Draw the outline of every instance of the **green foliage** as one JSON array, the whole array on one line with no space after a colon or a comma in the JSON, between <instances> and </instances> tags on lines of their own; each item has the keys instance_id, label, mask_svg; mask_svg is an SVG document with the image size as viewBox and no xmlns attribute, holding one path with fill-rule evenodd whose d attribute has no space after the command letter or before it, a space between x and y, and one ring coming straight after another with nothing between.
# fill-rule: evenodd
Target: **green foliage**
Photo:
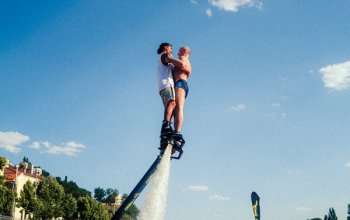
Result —
<instances>
[{"instance_id":1,"label":"green foliage","mask_svg":"<svg viewBox=\"0 0 350 220\"><path fill-rule=\"evenodd\" d=\"M122 220L134 220L129 214L125 214L121 219Z\"/></svg>"},{"instance_id":2,"label":"green foliage","mask_svg":"<svg viewBox=\"0 0 350 220\"><path fill-rule=\"evenodd\" d=\"M64 185L70 190L74 190L81 189L73 182L68 182L66 177L64 181L59 178L48 177L42 180L37 187L36 196L34 186L28 181L21 192L21 198L17 199L18 205L16 206L21 207L25 210L26 214L31 213L34 215L34 219L49 219L61 217L65 219L80 219L103 220L108 220L113 216L104 207L89 195L81 196L77 199L71 194L65 192L64 187L60 183ZM115 190L111 190L112 194L116 192ZM11 210L11 205L9 208L9 213ZM70 188L66 186L73 186Z\"/></svg>"},{"instance_id":3,"label":"green foliage","mask_svg":"<svg viewBox=\"0 0 350 220\"><path fill-rule=\"evenodd\" d=\"M50 173L44 170L43 171L43 176L45 177L38 185L36 189L30 181L26 182L17 201L17 207L21 207L25 210L26 216L30 213L33 214L33 219L51 219L61 217L66 220L80 219L99 220L108 220L112 217L112 213L107 211L102 204L98 202L91 197L91 192L81 188L73 181L67 181L67 176L63 181L59 178L50 177ZM4 185L3 181L5 177L0 175L0 214L11 215L16 193ZM95 188L95 198L102 202L111 203L115 203L115 198L119 193L117 189L109 188L105 190L101 188ZM135 220L139 212L138 208L136 206L132 205L122 219L125 220ZM6 158L0 156L0 169L6 164ZM22 161L29 163L29 159L25 156ZM124 198L128 195L124 194Z\"/></svg>"},{"instance_id":4,"label":"green foliage","mask_svg":"<svg viewBox=\"0 0 350 220\"><path fill-rule=\"evenodd\" d=\"M99 220L109 220L112 216L109 214L107 210L103 208L102 204L93 199L89 196L85 196L87 197L80 197L78 200L78 214L80 218L80 219Z\"/></svg>"},{"instance_id":5,"label":"green foliage","mask_svg":"<svg viewBox=\"0 0 350 220\"><path fill-rule=\"evenodd\" d=\"M2 170L6 164L7 161L5 157L0 157L0 170Z\"/></svg>"},{"instance_id":6,"label":"green foliage","mask_svg":"<svg viewBox=\"0 0 350 220\"><path fill-rule=\"evenodd\" d=\"M115 203L115 199L119 192L117 189L107 188L105 191L103 188L99 187L94 189L94 194L95 192L94 197L97 201L109 204Z\"/></svg>"},{"instance_id":7,"label":"green foliage","mask_svg":"<svg viewBox=\"0 0 350 220\"><path fill-rule=\"evenodd\" d=\"M106 197L103 202L109 204L115 203L116 199L117 194L118 196L119 191L117 189L107 188L106 191Z\"/></svg>"},{"instance_id":8,"label":"green foliage","mask_svg":"<svg viewBox=\"0 0 350 220\"><path fill-rule=\"evenodd\" d=\"M76 199L77 199L80 197L91 196L91 192L88 191L88 190L78 187L78 186L75 182L71 181L68 182L66 176L64 181L62 181L60 177L56 177L57 182L61 185L63 186L65 193L70 194Z\"/></svg>"},{"instance_id":9,"label":"green foliage","mask_svg":"<svg viewBox=\"0 0 350 220\"><path fill-rule=\"evenodd\" d=\"M123 194L122 197L123 201L124 200L128 197L128 194Z\"/></svg>"},{"instance_id":10,"label":"green foliage","mask_svg":"<svg viewBox=\"0 0 350 220\"><path fill-rule=\"evenodd\" d=\"M126 212L125 216L123 216L122 220L136 220L139 214L140 210L133 204ZM124 201L128 196L128 194L123 194L122 197Z\"/></svg>"},{"instance_id":11,"label":"green foliage","mask_svg":"<svg viewBox=\"0 0 350 220\"><path fill-rule=\"evenodd\" d=\"M72 219L72 220L77 218L77 210L78 206L77 205L77 201L71 194L67 194L65 198L65 202L63 206L63 215L62 217L66 220Z\"/></svg>"},{"instance_id":12,"label":"green foliage","mask_svg":"<svg viewBox=\"0 0 350 220\"><path fill-rule=\"evenodd\" d=\"M45 177L50 177L50 173L43 169L42 170L42 176Z\"/></svg>"},{"instance_id":13,"label":"green foliage","mask_svg":"<svg viewBox=\"0 0 350 220\"><path fill-rule=\"evenodd\" d=\"M329 211L328 216L326 215L324 219L325 220L338 220L337 216L336 215L334 208L330 208Z\"/></svg>"},{"instance_id":14,"label":"green foliage","mask_svg":"<svg viewBox=\"0 0 350 220\"><path fill-rule=\"evenodd\" d=\"M63 216L63 205L65 202L65 193L63 187L57 182L55 178L45 178L38 186L37 194L39 199L39 208L38 206L39 213L35 213L46 219L57 218Z\"/></svg>"},{"instance_id":15,"label":"green foliage","mask_svg":"<svg viewBox=\"0 0 350 220\"><path fill-rule=\"evenodd\" d=\"M23 187L23 189L20 193L20 198L17 199L17 207L22 207L25 211L26 215L29 213L33 213L37 206L37 202L35 194L35 190L33 184L29 181L27 181Z\"/></svg>"},{"instance_id":16,"label":"green foliage","mask_svg":"<svg viewBox=\"0 0 350 220\"><path fill-rule=\"evenodd\" d=\"M29 164L30 163L28 157L24 157L23 160L23 162L27 162Z\"/></svg>"},{"instance_id":17,"label":"green foliage","mask_svg":"<svg viewBox=\"0 0 350 220\"><path fill-rule=\"evenodd\" d=\"M9 189L2 184L0 184L0 213L6 215L10 215L12 210L13 205L16 194L15 192Z\"/></svg>"},{"instance_id":18,"label":"green foliage","mask_svg":"<svg viewBox=\"0 0 350 220\"><path fill-rule=\"evenodd\" d=\"M108 188L106 189L106 193L107 197L109 195L118 195L119 193L120 192L116 189Z\"/></svg>"},{"instance_id":19,"label":"green foliage","mask_svg":"<svg viewBox=\"0 0 350 220\"><path fill-rule=\"evenodd\" d=\"M101 202L106 195L106 193L104 189L100 187L98 187L94 189L94 197L97 201Z\"/></svg>"},{"instance_id":20,"label":"green foliage","mask_svg":"<svg viewBox=\"0 0 350 220\"><path fill-rule=\"evenodd\" d=\"M5 176L0 176L0 186L4 186L4 184Z\"/></svg>"},{"instance_id":21,"label":"green foliage","mask_svg":"<svg viewBox=\"0 0 350 220\"><path fill-rule=\"evenodd\" d=\"M137 220L137 218L139 214L140 210L133 204L126 212L126 214L130 216L132 220Z\"/></svg>"},{"instance_id":22,"label":"green foliage","mask_svg":"<svg viewBox=\"0 0 350 220\"><path fill-rule=\"evenodd\" d=\"M4 184L4 182L5 176L0 176L0 214L9 215L11 214L12 209L16 195L15 191L11 190L13 189L8 189ZM0 169L1 171L4 167L7 161L5 157L0 157Z\"/></svg>"}]
</instances>

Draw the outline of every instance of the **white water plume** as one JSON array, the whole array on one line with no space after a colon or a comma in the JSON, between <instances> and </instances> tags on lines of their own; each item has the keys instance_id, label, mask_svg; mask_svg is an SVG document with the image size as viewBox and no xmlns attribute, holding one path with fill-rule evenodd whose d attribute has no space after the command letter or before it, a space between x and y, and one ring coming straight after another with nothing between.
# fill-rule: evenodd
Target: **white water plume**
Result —
<instances>
[{"instance_id":1,"label":"white water plume","mask_svg":"<svg viewBox=\"0 0 350 220\"><path fill-rule=\"evenodd\" d=\"M170 170L170 159L172 147L168 145L167 149L166 149L159 165L158 165L156 173L154 175L151 185L151 187L147 195L143 206L141 209L139 220L164 220L166 212L167 201L168 185L169 176Z\"/></svg>"}]
</instances>

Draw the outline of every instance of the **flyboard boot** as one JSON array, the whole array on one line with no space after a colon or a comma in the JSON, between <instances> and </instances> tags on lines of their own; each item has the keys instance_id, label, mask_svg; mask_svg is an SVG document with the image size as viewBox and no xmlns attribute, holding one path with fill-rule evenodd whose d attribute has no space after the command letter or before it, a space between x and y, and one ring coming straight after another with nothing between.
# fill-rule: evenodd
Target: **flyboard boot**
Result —
<instances>
[{"instance_id":1,"label":"flyboard boot","mask_svg":"<svg viewBox=\"0 0 350 220\"><path fill-rule=\"evenodd\" d=\"M172 135L172 138L174 142L175 147L180 148L182 148L185 142L185 141L182 134L180 132L176 131L174 131Z\"/></svg>"},{"instance_id":2,"label":"flyboard boot","mask_svg":"<svg viewBox=\"0 0 350 220\"><path fill-rule=\"evenodd\" d=\"M158 149L162 151L164 151L166 148L168 144L171 139L173 131L172 127L171 126L171 122L167 121L164 120L162 124L160 139L160 147Z\"/></svg>"},{"instance_id":3,"label":"flyboard boot","mask_svg":"<svg viewBox=\"0 0 350 220\"><path fill-rule=\"evenodd\" d=\"M170 158L175 159L180 159L182 155L183 151L183 149L182 149L185 143L185 141L181 133L177 131L174 131L172 135L171 140L173 144L172 154L175 154L173 153L178 152L178 154L177 156L173 156Z\"/></svg>"}]
</instances>

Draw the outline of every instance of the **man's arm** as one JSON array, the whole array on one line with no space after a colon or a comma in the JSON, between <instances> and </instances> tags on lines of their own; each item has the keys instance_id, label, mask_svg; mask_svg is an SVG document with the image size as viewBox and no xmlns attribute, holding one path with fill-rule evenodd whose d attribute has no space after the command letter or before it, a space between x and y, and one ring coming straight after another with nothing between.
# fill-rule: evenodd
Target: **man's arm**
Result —
<instances>
[{"instance_id":1,"label":"man's arm","mask_svg":"<svg viewBox=\"0 0 350 220\"><path fill-rule=\"evenodd\" d=\"M170 57L171 55L167 53L163 53L165 54L162 54L161 59L161 63L162 61L163 65L168 65L172 62L170 60L171 58Z\"/></svg>"},{"instance_id":2,"label":"man's arm","mask_svg":"<svg viewBox=\"0 0 350 220\"><path fill-rule=\"evenodd\" d=\"M191 74L192 70L190 62L188 61L183 70L181 67L181 69L189 76Z\"/></svg>"},{"instance_id":3,"label":"man's arm","mask_svg":"<svg viewBox=\"0 0 350 220\"><path fill-rule=\"evenodd\" d=\"M181 71L185 72L186 74L190 75L192 70L191 71L191 67L190 63L189 65L186 65L186 62L181 60L179 60L172 58L169 57L168 60L169 58L169 62L173 64L177 67L181 69Z\"/></svg>"},{"instance_id":4,"label":"man's arm","mask_svg":"<svg viewBox=\"0 0 350 220\"><path fill-rule=\"evenodd\" d=\"M185 65L183 61L168 57L170 63L174 64L176 66L181 68L186 66Z\"/></svg>"}]
</instances>

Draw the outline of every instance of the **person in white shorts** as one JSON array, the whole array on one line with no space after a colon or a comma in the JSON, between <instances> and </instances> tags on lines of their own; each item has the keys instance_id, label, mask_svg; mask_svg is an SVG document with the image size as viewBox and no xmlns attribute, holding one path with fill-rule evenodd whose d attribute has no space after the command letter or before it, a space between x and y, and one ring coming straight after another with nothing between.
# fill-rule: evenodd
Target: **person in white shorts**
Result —
<instances>
[{"instance_id":1,"label":"person in white shorts","mask_svg":"<svg viewBox=\"0 0 350 220\"><path fill-rule=\"evenodd\" d=\"M168 43L161 43L157 51L158 57L157 69L158 85L158 90L162 100L164 107L164 116L161 129L161 139L160 148L165 148L167 144L166 141L171 135L172 133L171 121L175 107L176 107L175 98L174 82L172 74L172 70L174 69L174 65L170 63L169 57L172 57L172 45Z\"/></svg>"}]
</instances>

